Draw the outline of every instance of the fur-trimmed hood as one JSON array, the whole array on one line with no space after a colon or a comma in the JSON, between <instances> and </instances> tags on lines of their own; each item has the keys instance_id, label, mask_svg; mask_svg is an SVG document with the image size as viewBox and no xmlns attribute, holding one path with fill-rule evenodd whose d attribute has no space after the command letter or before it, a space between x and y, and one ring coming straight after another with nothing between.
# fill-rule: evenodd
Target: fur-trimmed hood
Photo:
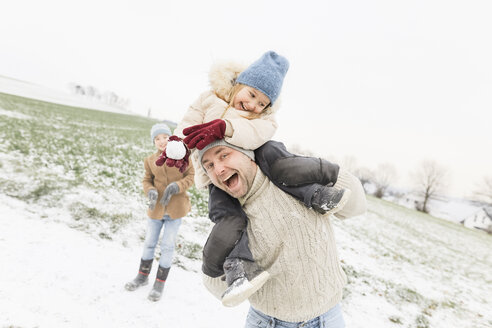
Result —
<instances>
[{"instance_id":1,"label":"fur-trimmed hood","mask_svg":"<svg viewBox=\"0 0 492 328\"><path fill-rule=\"evenodd\" d=\"M243 64L236 62L217 62L212 65L208 75L211 88L219 98L226 100L232 88L235 84L236 80L240 73L248 67L248 65ZM280 104L280 99L277 99L272 107L271 106L265 111L263 115L267 114L271 114L276 113L278 109Z\"/></svg>"}]
</instances>

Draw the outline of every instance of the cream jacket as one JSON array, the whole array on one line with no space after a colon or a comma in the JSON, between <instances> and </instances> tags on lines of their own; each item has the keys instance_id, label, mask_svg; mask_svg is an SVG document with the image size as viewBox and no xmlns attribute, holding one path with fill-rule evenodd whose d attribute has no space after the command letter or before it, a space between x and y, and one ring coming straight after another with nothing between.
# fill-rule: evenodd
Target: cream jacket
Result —
<instances>
[{"instance_id":1,"label":"cream jacket","mask_svg":"<svg viewBox=\"0 0 492 328\"><path fill-rule=\"evenodd\" d=\"M194 103L189 107L182 120L175 129L174 134L184 139L183 129L198 124L206 123L215 119L224 119L226 122L225 140L234 145L247 149L253 150L259 147L272 138L277 128L277 124L275 120L274 115L279 106L279 100L260 117L255 119L248 119L250 112L239 111L229 106L225 100L234 84L237 77L245 67L235 63L227 63L213 65L209 75L209 81L211 86L211 90L202 93ZM193 149L191 157L195 168L195 183L198 188L206 187L210 182L201 165L198 161L197 151Z\"/></svg>"}]
</instances>

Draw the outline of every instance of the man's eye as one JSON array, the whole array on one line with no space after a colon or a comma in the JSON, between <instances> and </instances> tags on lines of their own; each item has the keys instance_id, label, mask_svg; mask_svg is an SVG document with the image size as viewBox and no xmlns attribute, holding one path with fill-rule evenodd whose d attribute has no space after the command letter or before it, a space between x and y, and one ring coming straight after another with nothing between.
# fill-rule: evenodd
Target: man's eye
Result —
<instances>
[{"instance_id":1,"label":"man's eye","mask_svg":"<svg viewBox=\"0 0 492 328\"><path fill-rule=\"evenodd\" d=\"M206 165L205 166L205 167L207 171L213 168L213 164L211 163Z\"/></svg>"}]
</instances>

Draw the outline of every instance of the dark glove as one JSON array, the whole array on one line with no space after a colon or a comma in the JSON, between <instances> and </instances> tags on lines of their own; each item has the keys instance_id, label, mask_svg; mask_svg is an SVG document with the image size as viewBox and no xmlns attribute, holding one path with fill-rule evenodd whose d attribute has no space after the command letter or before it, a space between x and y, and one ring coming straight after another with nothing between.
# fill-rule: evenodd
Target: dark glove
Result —
<instances>
[{"instance_id":1,"label":"dark glove","mask_svg":"<svg viewBox=\"0 0 492 328\"><path fill-rule=\"evenodd\" d=\"M149 189L147 196L148 196L149 204L149 206L148 204L150 210L154 210L157 201L158 195L158 194L157 190L153 189L151 189L150 191Z\"/></svg>"},{"instance_id":2,"label":"dark glove","mask_svg":"<svg viewBox=\"0 0 492 328\"><path fill-rule=\"evenodd\" d=\"M200 150L202 149L212 142L216 140L223 139L225 134L226 126L225 120L217 119L211 121L207 123L196 125L189 127L183 130L183 134L186 136L183 140L190 150L195 147Z\"/></svg>"},{"instance_id":3,"label":"dark glove","mask_svg":"<svg viewBox=\"0 0 492 328\"><path fill-rule=\"evenodd\" d=\"M165 163L168 167L177 167L182 174L188 167L189 165L189 158L190 152L188 148L183 144L186 150L186 152L183 158L181 159L175 159L168 157L168 156L166 152L167 149L164 150L161 155L156 161L155 163L157 166L161 166ZM174 136L170 136L168 142L171 141L175 141L182 142L182 139L178 137L173 135Z\"/></svg>"},{"instance_id":4,"label":"dark glove","mask_svg":"<svg viewBox=\"0 0 492 328\"><path fill-rule=\"evenodd\" d=\"M179 186L174 182L167 186L161 199L160 202L163 206L167 206L170 200L173 195L179 192Z\"/></svg>"},{"instance_id":5,"label":"dark glove","mask_svg":"<svg viewBox=\"0 0 492 328\"><path fill-rule=\"evenodd\" d=\"M311 204L314 210L319 213L323 214L330 213L334 213L340 210L345 204L350 194L350 191L343 189L338 189L331 187L322 186L322 187L316 190L313 195L311 200Z\"/></svg>"}]
</instances>

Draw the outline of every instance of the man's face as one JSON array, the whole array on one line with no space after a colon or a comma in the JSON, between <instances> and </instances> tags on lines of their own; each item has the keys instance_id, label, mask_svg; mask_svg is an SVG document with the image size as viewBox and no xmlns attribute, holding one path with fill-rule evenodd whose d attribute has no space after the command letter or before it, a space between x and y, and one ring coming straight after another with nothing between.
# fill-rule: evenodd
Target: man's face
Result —
<instances>
[{"instance_id":1,"label":"man's face","mask_svg":"<svg viewBox=\"0 0 492 328\"><path fill-rule=\"evenodd\" d=\"M248 192L251 187L256 174L257 164L244 154L234 149L224 146L217 146L206 151L202 158L202 163L207 173L213 184L226 192L235 198L243 197Z\"/></svg>"}]
</instances>

